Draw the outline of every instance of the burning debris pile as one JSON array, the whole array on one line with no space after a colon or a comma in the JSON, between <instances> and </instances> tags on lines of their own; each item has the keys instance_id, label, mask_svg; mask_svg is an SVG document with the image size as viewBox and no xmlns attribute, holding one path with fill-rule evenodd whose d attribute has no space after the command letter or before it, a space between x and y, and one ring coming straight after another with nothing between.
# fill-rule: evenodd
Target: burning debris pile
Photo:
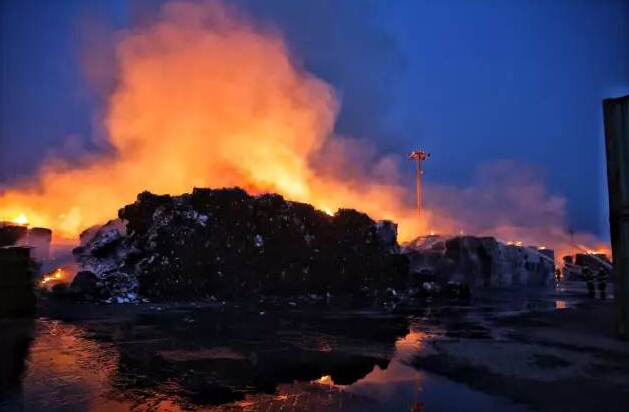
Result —
<instances>
[{"instance_id":1,"label":"burning debris pile","mask_svg":"<svg viewBox=\"0 0 629 412\"><path fill-rule=\"evenodd\" d=\"M526 286L540 287L551 284L555 274L554 251L547 249L513 243L505 244L492 237L461 236L446 238L436 235L417 238L406 246L404 250L410 260L411 270L427 280L454 281L465 283L473 287L481 287L485 286L503 288Z\"/></svg>"},{"instance_id":2,"label":"burning debris pile","mask_svg":"<svg viewBox=\"0 0 629 412\"><path fill-rule=\"evenodd\" d=\"M78 273L71 288L76 294L87 293L91 299L126 303L142 299L167 300L266 295L282 295L340 293L356 291L362 288L393 287L407 283L408 259L400 253L396 238L396 225L387 221L377 223L364 214L353 210L339 210L333 217L307 204L287 201L281 195L269 194L254 197L238 188L212 190L195 188L192 193L174 197L143 192L138 196L137 201L119 210L119 219L82 233L82 245L74 250L75 257L84 270Z\"/></svg>"}]
</instances>

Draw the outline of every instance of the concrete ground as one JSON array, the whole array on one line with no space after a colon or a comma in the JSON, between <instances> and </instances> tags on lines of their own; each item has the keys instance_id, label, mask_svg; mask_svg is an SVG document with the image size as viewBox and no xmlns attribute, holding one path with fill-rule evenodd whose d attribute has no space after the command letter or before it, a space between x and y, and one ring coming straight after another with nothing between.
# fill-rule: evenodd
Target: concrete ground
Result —
<instances>
[{"instance_id":1,"label":"concrete ground","mask_svg":"<svg viewBox=\"0 0 629 412\"><path fill-rule=\"evenodd\" d=\"M617 338L614 329L613 301L590 300L562 310L545 310L514 314L496 314L485 319L486 334L459 334L455 337L435 339L430 342L428 348L416 357L414 365L421 369L442 375L488 393L503 395L541 411L629 411L629 342Z\"/></svg>"}]
</instances>

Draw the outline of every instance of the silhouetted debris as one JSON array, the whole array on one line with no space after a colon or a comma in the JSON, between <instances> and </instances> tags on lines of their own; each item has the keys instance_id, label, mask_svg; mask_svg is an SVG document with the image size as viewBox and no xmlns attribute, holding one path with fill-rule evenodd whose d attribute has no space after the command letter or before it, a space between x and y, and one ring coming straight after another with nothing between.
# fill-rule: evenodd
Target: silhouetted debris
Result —
<instances>
[{"instance_id":1,"label":"silhouetted debris","mask_svg":"<svg viewBox=\"0 0 629 412\"><path fill-rule=\"evenodd\" d=\"M83 246L74 250L77 259L84 268L93 272L102 286L102 297L117 302L137 302L141 297L162 300L269 295L284 296L335 293L351 293L364 288L382 288L406 285L408 274L408 259L400 254L396 239L396 226L391 222L375 222L365 214L349 209L341 209L332 217L308 204L286 201L281 195L269 194L254 197L239 188L219 189L195 189L192 193L173 197L142 192L136 202L119 209L119 220L111 222L82 236ZM121 229L120 221L126 222L126 231Z\"/></svg>"},{"instance_id":2,"label":"silhouetted debris","mask_svg":"<svg viewBox=\"0 0 629 412\"><path fill-rule=\"evenodd\" d=\"M519 244L504 244L491 237L459 236L448 238L437 236L427 236L416 239L404 248L404 252L409 257L413 274L412 284L416 285L434 281L443 286L450 280L476 287L502 287L533 286L538 287L550 285L554 278L554 251L547 249L541 249L534 246L523 246Z\"/></svg>"},{"instance_id":3,"label":"silhouetted debris","mask_svg":"<svg viewBox=\"0 0 629 412\"><path fill-rule=\"evenodd\" d=\"M397 224L391 221L387 220L382 220L377 222L376 228L378 235L382 241L391 253L400 253L400 248L397 242Z\"/></svg>"},{"instance_id":4,"label":"silhouetted debris","mask_svg":"<svg viewBox=\"0 0 629 412\"><path fill-rule=\"evenodd\" d=\"M69 291L72 295L73 299L80 301L92 301L100 299L100 289L98 283L98 279L94 273L90 271L80 271L75 276L69 288Z\"/></svg>"},{"instance_id":5,"label":"silhouetted debris","mask_svg":"<svg viewBox=\"0 0 629 412\"><path fill-rule=\"evenodd\" d=\"M65 282L58 282L51 286L51 291L53 295L59 298L63 298L66 299L70 297L69 292L69 285Z\"/></svg>"},{"instance_id":6,"label":"silhouetted debris","mask_svg":"<svg viewBox=\"0 0 629 412\"><path fill-rule=\"evenodd\" d=\"M469 286L466 284L458 283L460 282L448 281L443 289L444 294L449 297L461 300L466 300L470 298L471 294Z\"/></svg>"},{"instance_id":7,"label":"silhouetted debris","mask_svg":"<svg viewBox=\"0 0 629 412\"><path fill-rule=\"evenodd\" d=\"M35 334L35 320L31 318L17 321L5 322L0 322L0 340L1 344L0 359L0 399L2 399L2 406L6 407L4 401L14 391L21 391L21 379L25 373L26 360L30 352L29 350L33 341Z\"/></svg>"},{"instance_id":8,"label":"silhouetted debris","mask_svg":"<svg viewBox=\"0 0 629 412\"><path fill-rule=\"evenodd\" d=\"M20 239L26 238L28 230L27 226L18 225L6 224L2 223L4 224L0 224L0 247L8 246L12 246L16 244Z\"/></svg>"},{"instance_id":9,"label":"silhouetted debris","mask_svg":"<svg viewBox=\"0 0 629 412\"><path fill-rule=\"evenodd\" d=\"M26 247L0 247L0 318L4 318L29 317L34 315L35 309L35 298L33 282L33 276L37 267L30 255L30 249Z\"/></svg>"}]
</instances>

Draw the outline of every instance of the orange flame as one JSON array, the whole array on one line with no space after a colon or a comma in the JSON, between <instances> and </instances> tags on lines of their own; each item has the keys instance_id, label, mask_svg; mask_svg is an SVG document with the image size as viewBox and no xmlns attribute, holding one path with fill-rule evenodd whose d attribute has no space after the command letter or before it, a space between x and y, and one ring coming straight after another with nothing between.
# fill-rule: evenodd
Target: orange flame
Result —
<instances>
[{"instance_id":1,"label":"orange flame","mask_svg":"<svg viewBox=\"0 0 629 412\"><path fill-rule=\"evenodd\" d=\"M331 376L329 375L323 375L322 377L318 379L313 381L313 383L329 386L334 386L334 381L333 381Z\"/></svg>"},{"instance_id":2,"label":"orange flame","mask_svg":"<svg viewBox=\"0 0 629 412\"><path fill-rule=\"evenodd\" d=\"M343 207L358 207L376 218L404 219L403 189L395 184L383 183L358 184L333 174L326 176L315 169L312 161L331 143L339 154L356 141L331 140L338 103L333 89L326 83L301 69L291 58L284 42L278 34L257 29L251 23L236 18L234 12L219 3L177 2L165 4L158 20L151 26L128 33L116 46L119 70L119 85L111 95L104 122L114 154L105 158L85 158L74 167L52 158L43 166L36 182L9 189L0 198L0 216L9 216L26 211L34 225L52 228L56 236L73 237L89 226L115 217L118 208L134 200L140 191L177 194L188 192L194 187L240 186L254 193L276 191L290 199L307 202L330 211ZM409 223L404 230L409 238L412 231L412 210L408 210ZM335 168L340 160L329 158L326 165Z\"/></svg>"},{"instance_id":3,"label":"orange flame","mask_svg":"<svg viewBox=\"0 0 629 412\"><path fill-rule=\"evenodd\" d=\"M67 277L65 270L61 268L57 268L57 269L49 274L44 276L40 282L41 285L45 285L54 282L59 282L65 280Z\"/></svg>"},{"instance_id":4,"label":"orange flame","mask_svg":"<svg viewBox=\"0 0 629 412\"><path fill-rule=\"evenodd\" d=\"M28 220L25 214L22 212L11 221L19 225L26 225L28 224Z\"/></svg>"}]
</instances>

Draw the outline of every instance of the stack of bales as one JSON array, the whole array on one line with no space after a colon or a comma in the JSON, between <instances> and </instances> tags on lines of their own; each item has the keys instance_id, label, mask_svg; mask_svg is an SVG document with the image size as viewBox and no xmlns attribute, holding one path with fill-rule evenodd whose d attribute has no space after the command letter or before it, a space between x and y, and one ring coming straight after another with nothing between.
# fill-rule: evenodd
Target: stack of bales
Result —
<instances>
[{"instance_id":1,"label":"stack of bales","mask_svg":"<svg viewBox=\"0 0 629 412\"><path fill-rule=\"evenodd\" d=\"M493 237L458 236L430 243L426 248L420 246L427 245L425 241L415 241L407 246L406 252L411 261L411 269L418 273L429 271L434 272L433 277L439 280L446 281L453 280L466 283L471 286L479 287L483 286L505 288L524 286L545 286L551 284L554 277L554 251L547 249L541 249L534 246L524 246L499 242Z\"/></svg>"},{"instance_id":2,"label":"stack of bales","mask_svg":"<svg viewBox=\"0 0 629 412\"><path fill-rule=\"evenodd\" d=\"M49 258L52 233L51 229L36 227L29 229L26 242L26 245L32 248L32 256L36 261L41 262L46 260Z\"/></svg>"},{"instance_id":3,"label":"stack of bales","mask_svg":"<svg viewBox=\"0 0 629 412\"><path fill-rule=\"evenodd\" d=\"M27 226L15 224L8 222L0 222L0 246L27 246L31 248L31 257L38 262L43 262L49 258L52 233L51 229L38 227L28 228Z\"/></svg>"},{"instance_id":4,"label":"stack of bales","mask_svg":"<svg viewBox=\"0 0 629 412\"><path fill-rule=\"evenodd\" d=\"M0 222L0 247L5 246L9 246L16 245L21 239L26 239L28 232L28 227L20 225L16 225L5 222Z\"/></svg>"},{"instance_id":5,"label":"stack of bales","mask_svg":"<svg viewBox=\"0 0 629 412\"><path fill-rule=\"evenodd\" d=\"M33 288L32 277L34 270L34 263L30 256L30 249L27 247L0 247L0 318L19 317L28 317L33 315L35 311L35 297Z\"/></svg>"}]
</instances>

